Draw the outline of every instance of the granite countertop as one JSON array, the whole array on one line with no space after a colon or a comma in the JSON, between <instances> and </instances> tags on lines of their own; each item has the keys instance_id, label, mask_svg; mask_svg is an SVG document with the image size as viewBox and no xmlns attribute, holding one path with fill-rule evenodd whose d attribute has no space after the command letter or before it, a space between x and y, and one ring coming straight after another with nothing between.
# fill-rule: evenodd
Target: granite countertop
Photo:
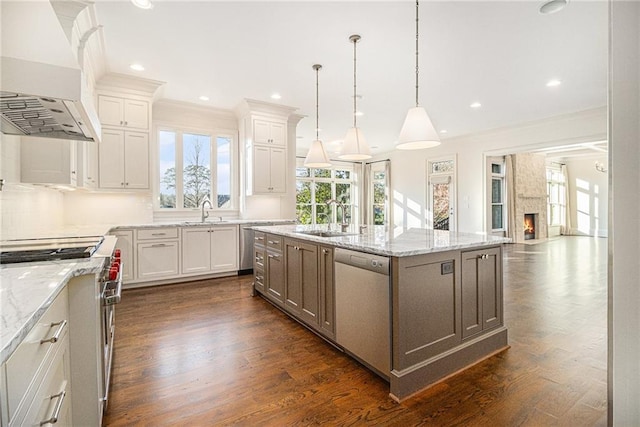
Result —
<instances>
[{"instance_id":1,"label":"granite countertop","mask_svg":"<svg viewBox=\"0 0 640 427\"><path fill-rule=\"evenodd\" d=\"M393 233L385 230L385 226L376 226L367 228L362 235L357 233L355 226L351 226L346 235L331 237L325 237L303 234L305 232L317 230L327 230L327 227L296 225L275 225L273 226L259 226L251 227L255 230L325 244L336 247L349 249L384 256L402 257L454 250L478 248L510 242L508 238L477 234L415 228Z\"/></svg>"},{"instance_id":2,"label":"granite countertop","mask_svg":"<svg viewBox=\"0 0 640 427\"><path fill-rule=\"evenodd\" d=\"M55 261L9 264L0 266L0 364L5 362L36 324L69 280L73 277L100 272L106 258L98 257L78 260Z\"/></svg>"},{"instance_id":3,"label":"granite countertop","mask_svg":"<svg viewBox=\"0 0 640 427\"><path fill-rule=\"evenodd\" d=\"M192 227L218 225L236 225L272 223L275 224L295 223L295 219L224 219L221 221L215 218L218 217L209 217L204 223L198 220L180 220L156 222L143 224L123 225L114 226L109 229L112 231L117 230L151 228L174 227Z\"/></svg>"}]
</instances>

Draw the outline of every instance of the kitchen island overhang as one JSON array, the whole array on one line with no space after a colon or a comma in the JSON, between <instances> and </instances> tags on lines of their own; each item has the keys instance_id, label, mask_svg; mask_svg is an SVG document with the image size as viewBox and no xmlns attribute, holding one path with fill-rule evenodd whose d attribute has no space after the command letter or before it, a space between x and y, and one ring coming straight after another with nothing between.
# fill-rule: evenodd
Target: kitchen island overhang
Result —
<instances>
[{"instance_id":1,"label":"kitchen island overhang","mask_svg":"<svg viewBox=\"0 0 640 427\"><path fill-rule=\"evenodd\" d=\"M411 229L391 235L380 226L372 227L365 234L326 232L326 228L289 225L288 226L256 227L255 230L266 234L268 242L273 235L285 241L290 240L295 247L299 246L296 242L304 241L324 247L342 248L389 257L391 265L389 285L390 333L390 371L381 374L390 382L390 397L400 401L464 369L508 348L507 330L503 322L503 302L502 247L509 239L479 234L449 232L437 230ZM259 293L293 317L297 317L284 303L280 304L267 292L262 292L258 288ZM320 328L311 329L338 345L334 336L325 334ZM264 282L266 274L262 271L255 276ZM284 250L283 261L286 267L288 251ZM288 285L281 287L286 294ZM286 272L281 280L288 280ZM303 318L297 318L304 323L309 323Z\"/></svg>"}]
</instances>

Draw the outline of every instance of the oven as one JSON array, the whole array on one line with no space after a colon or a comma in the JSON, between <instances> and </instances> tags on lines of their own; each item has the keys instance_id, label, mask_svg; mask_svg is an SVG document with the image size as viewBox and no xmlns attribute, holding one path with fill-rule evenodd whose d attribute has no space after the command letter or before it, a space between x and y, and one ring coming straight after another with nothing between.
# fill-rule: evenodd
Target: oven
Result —
<instances>
[{"instance_id":1,"label":"oven","mask_svg":"<svg viewBox=\"0 0 640 427\"><path fill-rule=\"evenodd\" d=\"M103 378L102 390L103 394L103 411L106 410L108 400L112 366L113 354L113 348L115 332L115 305L119 303L121 299L123 266L121 260L121 254L119 249L115 249L109 260L106 260L101 275L100 287L101 291L100 299L101 311L101 343Z\"/></svg>"}]
</instances>

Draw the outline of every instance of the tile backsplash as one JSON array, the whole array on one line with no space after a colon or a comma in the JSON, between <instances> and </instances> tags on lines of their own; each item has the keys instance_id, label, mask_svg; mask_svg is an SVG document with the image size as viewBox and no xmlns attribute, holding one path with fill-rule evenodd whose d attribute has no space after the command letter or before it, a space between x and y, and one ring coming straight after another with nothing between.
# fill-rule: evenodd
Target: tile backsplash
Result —
<instances>
[{"instance_id":1,"label":"tile backsplash","mask_svg":"<svg viewBox=\"0 0 640 427\"><path fill-rule=\"evenodd\" d=\"M10 183L6 183L0 194L0 239L8 239L34 237L47 235L64 226L63 207L63 194L56 190L41 187Z\"/></svg>"}]
</instances>

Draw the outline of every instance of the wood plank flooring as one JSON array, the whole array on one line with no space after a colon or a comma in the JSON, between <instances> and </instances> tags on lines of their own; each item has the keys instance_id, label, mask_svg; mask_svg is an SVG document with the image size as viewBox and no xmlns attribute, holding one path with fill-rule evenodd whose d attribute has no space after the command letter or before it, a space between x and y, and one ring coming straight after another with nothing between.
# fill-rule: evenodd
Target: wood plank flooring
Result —
<instances>
[{"instance_id":1,"label":"wood plank flooring","mask_svg":"<svg viewBox=\"0 0 640 427\"><path fill-rule=\"evenodd\" d=\"M260 297L251 297L251 275L125 291L117 310L114 365L110 398L104 421L107 426L151 425L156 426L197 426L230 425L263 426L314 425L465 426L606 426L606 273L607 251L606 239L583 237L564 237L533 245L507 244L505 255L505 322L508 327L511 348L399 404L389 399L387 383L280 312Z\"/></svg>"}]
</instances>

